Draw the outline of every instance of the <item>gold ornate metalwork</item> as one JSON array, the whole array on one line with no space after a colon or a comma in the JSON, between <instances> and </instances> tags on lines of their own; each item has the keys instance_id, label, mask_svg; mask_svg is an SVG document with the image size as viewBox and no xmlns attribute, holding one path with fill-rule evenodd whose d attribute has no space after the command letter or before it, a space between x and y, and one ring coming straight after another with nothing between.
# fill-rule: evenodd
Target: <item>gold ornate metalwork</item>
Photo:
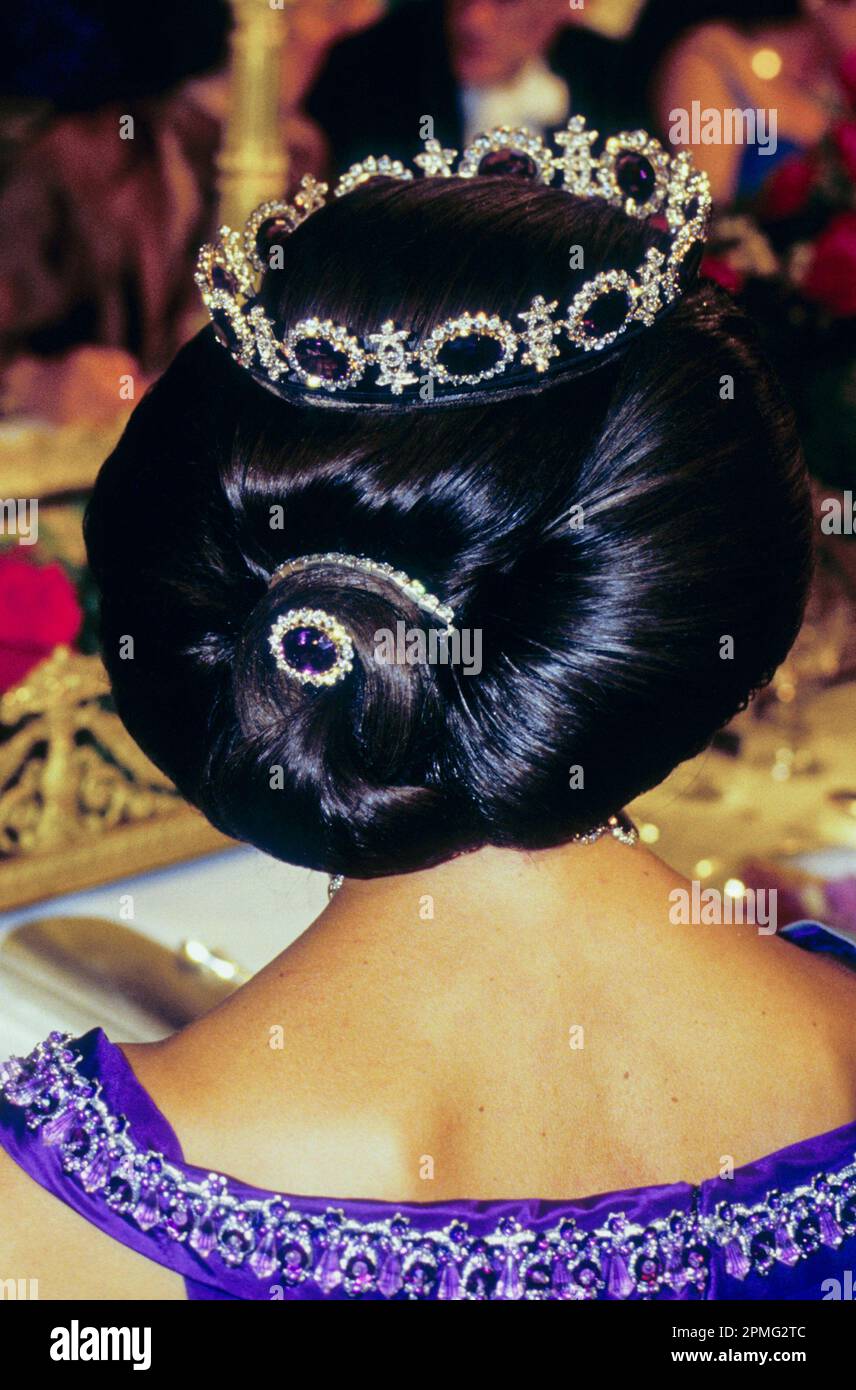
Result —
<instances>
[{"instance_id":1,"label":"gold ornate metalwork","mask_svg":"<svg viewBox=\"0 0 856 1390\"><path fill-rule=\"evenodd\" d=\"M0 909L138 872L232 844L183 801L167 778L142 754L109 704L107 676L99 659L60 647L0 699Z\"/></svg>"},{"instance_id":2,"label":"gold ornate metalwork","mask_svg":"<svg viewBox=\"0 0 856 1390\"><path fill-rule=\"evenodd\" d=\"M231 43L230 108L223 145L218 160L220 180L220 220L240 226L253 208L274 192L286 193L288 178L288 158L281 114L282 57L287 38L292 0L283 0L275 6L255 0L232 0L234 24Z\"/></svg>"}]
</instances>

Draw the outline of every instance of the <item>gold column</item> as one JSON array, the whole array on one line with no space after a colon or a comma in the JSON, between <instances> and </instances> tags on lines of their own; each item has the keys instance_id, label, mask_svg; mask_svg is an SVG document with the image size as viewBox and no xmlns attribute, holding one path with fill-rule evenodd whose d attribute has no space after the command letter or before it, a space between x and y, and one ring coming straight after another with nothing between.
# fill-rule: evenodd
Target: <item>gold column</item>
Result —
<instances>
[{"instance_id":1,"label":"gold column","mask_svg":"<svg viewBox=\"0 0 856 1390\"><path fill-rule=\"evenodd\" d=\"M225 135L218 161L221 221L238 228L257 204L285 193L287 184L288 162L284 125L281 116L281 71L293 0L231 0L234 22L229 83L230 106Z\"/></svg>"}]
</instances>

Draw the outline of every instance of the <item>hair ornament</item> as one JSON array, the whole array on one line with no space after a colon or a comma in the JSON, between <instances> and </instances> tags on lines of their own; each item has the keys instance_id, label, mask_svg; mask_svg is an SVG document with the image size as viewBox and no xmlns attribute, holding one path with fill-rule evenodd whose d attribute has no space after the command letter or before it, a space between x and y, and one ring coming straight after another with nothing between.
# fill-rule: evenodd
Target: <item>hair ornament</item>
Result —
<instances>
[{"instance_id":1,"label":"hair ornament","mask_svg":"<svg viewBox=\"0 0 856 1390\"><path fill-rule=\"evenodd\" d=\"M689 253L703 244L711 212L709 181L686 150L670 156L646 131L625 132L608 138L597 155L598 131L587 129L584 117L575 115L552 139L557 151L527 130L502 127L476 137L453 167L458 152L429 139L413 161L423 178L512 177L561 188L577 197L600 199L635 219L657 218L664 232L664 248L650 247L635 270L608 269L587 280L565 304L537 295L506 318L467 307L422 338L390 318L362 337L319 313L284 327L273 324L258 295L272 248L284 246L291 233L325 204L329 186L306 174L293 200L266 201L251 214L242 232L223 226L215 243L201 247L195 277L219 339L236 361L272 390L303 403L344 407L414 405L467 397L473 388L510 373L508 389L534 390L557 377L586 370L621 336L651 326L681 296ZM371 157L351 166L334 187L333 198L341 198L376 176L412 181L414 172L389 156Z\"/></svg>"},{"instance_id":2,"label":"hair ornament","mask_svg":"<svg viewBox=\"0 0 856 1390\"><path fill-rule=\"evenodd\" d=\"M268 640L275 663L279 669L302 684L329 686L344 678L353 668L354 646L352 636L336 617L320 609L296 608L278 616L271 627ZM454 633L454 613L451 607L426 590L424 585L391 565L360 556L336 552L325 552L296 557L285 562L272 571L268 583L270 588L289 576L311 568L336 566L377 577L389 583L427 615L442 623L447 637Z\"/></svg>"},{"instance_id":3,"label":"hair ornament","mask_svg":"<svg viewBox=\"0 0 856 1390\"><path fill-rule=\"evenodd\" d=\"M350 634L336 618L323 610L300 608L291 610L277 617L270 629L269 644L276 666L289 677L304 685L331 686L344 678L353 668L354 649Z\"/></svg>"}]
</instances>

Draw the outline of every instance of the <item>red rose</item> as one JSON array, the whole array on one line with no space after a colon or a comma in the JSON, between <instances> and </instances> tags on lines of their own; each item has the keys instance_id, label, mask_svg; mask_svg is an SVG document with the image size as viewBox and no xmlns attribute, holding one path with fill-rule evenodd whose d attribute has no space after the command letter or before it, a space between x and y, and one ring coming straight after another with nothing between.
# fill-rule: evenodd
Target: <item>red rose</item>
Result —
<instances>
[{"instance_id":1,"label":"red rose","mask_svg":"<svg viewBox=\"0 0 856 1390\"><path fill-rule=\"evenodd\" d=\"M762 215L775 220L795 216L806 206L815 182L815 168L812 158L801 155L792 155L785 159L770 177L765 186L762 195Z\"/></svg>"},{"instance_id":2,"label":"red rose","mask_svg":"<svg viewBox=\"0 0 856 1390\"><path fill-rule=\"evenodd\" d=\"M856 182L856 122L841 122L832 132L835 145L850 177Z\"/></svg>"},{"instance_id":3,"label":"red rose","mask_svg":"<svg viewBox=\"0 0 856 1390\"><path fill-rule=\"evenodd\" d=\"M815 243L813 256L802 284L802 289L807 297L821 304L837 317L848 317L856 315L856 211L845 211L834 216Z\"/></svg>"},{"instance_id":4,"label":"red rose","mask_svg":"<svg viewBox=\"0 0 856 1390\"><path fill-rule=\"evenodd\" d=\"M846 54L839 67L839 79L846 95L852 105L856 108L856 49L852 49Z\"/></svg>"},{"instance_id":5,"label":"red rose","mask_svg":"<svg viewBox=\"0 0 856 1390\"><path fill-rule=\"evenodd\" d=\"M714 255L705 255L702 260L700 267L700 275L714 281L733 294L737 294L743 289L745 282L745 275L730 265L726 260Z\"/></svg>"},{"instance_id":6,"label":"red rose","mask_svg":"<svg viewBox=\"0 0 856 1390\"><path fill-rule=\"evenodd\" d=\"M0 691L10 688L20 680L59 643L72 643L81 628L82 614L72 582L58 563L39 565L23 557L18 549L0 554Z\"/></svg>"}]
</instances>

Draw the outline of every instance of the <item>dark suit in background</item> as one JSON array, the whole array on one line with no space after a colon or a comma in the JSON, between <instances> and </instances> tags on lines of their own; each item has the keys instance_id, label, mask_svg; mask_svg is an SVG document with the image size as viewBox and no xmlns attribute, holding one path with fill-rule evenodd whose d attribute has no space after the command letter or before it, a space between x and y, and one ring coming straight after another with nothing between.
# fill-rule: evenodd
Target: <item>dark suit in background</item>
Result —
<instances>
[{"instance_id":1,"label":"dark suit in background","mask_svg":"<svg viewBox=\"0 0 856 1390\"><path fill-rule=\"evenodd\" d=\"M395 9L377 25L347 39L333 49L305 103L306 111L322 126L330 143L333 167L338 171L372 153L410 161L420 146L420 119L429 114L434 120L434 135L444 145L463 150L461 98L453 71L443 20L443 0L420 0ZM546 56L550 67L570 85L572 111L586 116L588 124L606 134L645 125L644 74L634 72L630 45L610 41L586 29L575 26L564 29Z\"/></svg>"}]
</instances>

